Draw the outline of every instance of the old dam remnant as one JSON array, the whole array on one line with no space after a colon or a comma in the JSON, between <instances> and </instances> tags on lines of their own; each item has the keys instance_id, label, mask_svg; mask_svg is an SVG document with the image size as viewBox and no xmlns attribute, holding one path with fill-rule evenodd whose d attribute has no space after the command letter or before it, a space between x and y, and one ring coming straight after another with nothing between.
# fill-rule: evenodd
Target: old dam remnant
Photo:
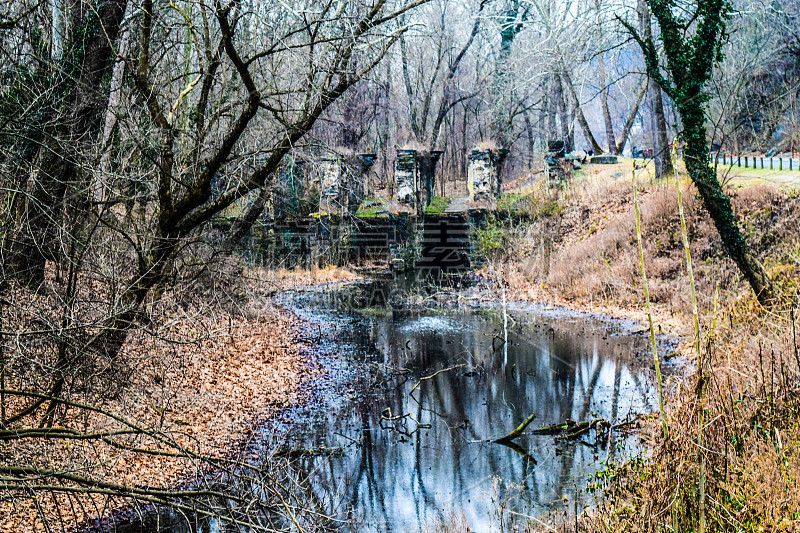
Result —
<instances>
[{"instance_id":1,"label":"old dam remnant","mask_svg":"<svg viewBox=\"0 0 800 533\"><path fill-rule=\"evenodd\" d=\"M370 196L368 176L377 154L347 154L310 161L287 158L277 177L274 190L263 212L241 244L242 252L258 264L287 268L366 263L394 271L417 270L434 274L463 272L481 261L474 238L475 232L485 226L487 214L495 208L502 189L500 171L504 152L490 148L476 148L469 153L466 197L444 197L435 195L436 171L442 152L398 148L394 169L394 196L388 200ZM226 229L237 215L235 211L214 220L219 229Z\"/></svg>"}]
</instances>

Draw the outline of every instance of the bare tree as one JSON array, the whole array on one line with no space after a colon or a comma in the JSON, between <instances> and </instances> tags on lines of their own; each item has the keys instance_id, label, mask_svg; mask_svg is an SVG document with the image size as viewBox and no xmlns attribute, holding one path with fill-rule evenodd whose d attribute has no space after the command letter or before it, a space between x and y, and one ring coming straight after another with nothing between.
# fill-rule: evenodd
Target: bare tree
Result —
<instances>
[{"instance_id":1,"label":"bare tree","mask_svg":"<svg viewBox=\"0 0 800 533\"><path fill-rule=\"evenodd\" d=\"M0 15L2 50L0 98L0 174L2 199L0 253L3 283L0 296L9 301L21 294L38 304L16 304L21 322L12 365L3 360L1 440L38 439L105 441L124 435L144 435L152 446L141 453L173 453L192 460L192 454L161 433L149 432L116 413L102 411L96 404L127 380L120 350L134 326L147 324L148 296L169 289L195 255L205 264L220 250L209 225L213 217L235 202L253 201L257 212L285 155L297 146L334 102L380 63L407 28L392 23L428 0L388 1L260 3L187 1L164 3L147 0L131 11L126 0L103 0L89 10L88 4L64 10L69 31L40 32L38 26L48 27L53 19L43 3L30 3ZM220 496L212 490L167 492L98 479L90 472L77 474L3 462L3 490L108 493L180 508L182 498ZM64 412L69 409L105 416L115 429L93 433L59 425ZM244 233L255 217L245 216L233 230ZM11 346L6 330L1 327L0 346ZM221 465L212 458L195 457L198 462ZM75 394L88 395L89 403L74 401ZM56 34L55 44L42 38Z\"/></svg>"},{"instance_id":2,"label":"bare tree","mask_svg":"<svg viewBox=\"0 0 800 533\"><path fill-rule=\"evenodd\" d=\"M655 83L650 85L650 98L653 139L654 156L656 175L656 179L662 179L670 175L673 171L673 166L667 130L661 87ZM653 41L650 10L645 0L638 0L637 11L638 11L640 31L644 39Z\"/></svg>"},{"instance_id":3,"label":"bare tree","mask_svg":"<svg viewBox=\"0 0 800 533\"><path fill-rule=\"evenodd\" d=\"M676 14L674 1L647 0L661 28L661 39L664 45L663 60L652 37L639 33L631 24L621 19L639 44L644 54L649 75L676 102L681 118L683 130L681 135L685 143L685 158L688 172L721 236L725 248L751 286L758 299L763 303L772 303L777 297L776 288L759 260L743 238L732 210L730 200L722 189L716 174L710 163L706 124L705 106L710 97L706 89L713 68L721 60L720 51L725 32L727 3L721 0L697 0L685 14ZM686 29L692 31L691 37L685 34Z\"/></svg>"}]
</instances>

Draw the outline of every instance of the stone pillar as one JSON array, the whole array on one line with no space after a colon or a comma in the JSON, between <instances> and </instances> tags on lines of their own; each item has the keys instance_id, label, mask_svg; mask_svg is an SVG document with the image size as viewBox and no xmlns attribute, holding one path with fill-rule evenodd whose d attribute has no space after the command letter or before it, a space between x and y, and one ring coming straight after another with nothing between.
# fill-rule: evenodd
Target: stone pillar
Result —
<instances>
[{"instance_id":1,"label":"stone pillar","mask_svg":"<svg viewBox=\"0 0 800 533\"><path fill-rule=\"evenodd\" d=\"M491 149L473 149L469 156L468 177L468 184L471 201L493 202L500 196L499 158L498 153Z\"/></svg>"},{"instance_id":2,"label":"stone pillar","mask_svg":"<svg viewBox=\"0 0 800 533\"><path fill-rule=\"evenodd\" d=\"M395 175L397 198L400 203L411 207L415 207L417 203L417 171L416 150L404 150L398 149L396 162Z\"/></svg>"},{"instance_id":3,"label":"stone pillar","mask_svg":"<svg viewBox=\"0 0 800 533\"><path fill-rule=\"evenodd\" d=\"M320 203L319 212L323 214L340 214L342 210L341 196L342 178L342 169L341 160L338 158L326 158L321 160L320 165Z\"/></svg>"},{"instance_id":4,"label":"stone pillar","mask_svg":"<svg viewBox=\"0 0 800 533\"><path fill-rule=\"evenodd\" d=\"M376 154L358 154L355 155L323 159L320 166L320 213L336 215L354 214L366 196L366 188L368 172L374 163Z\"/></svg>"}]
</instances>

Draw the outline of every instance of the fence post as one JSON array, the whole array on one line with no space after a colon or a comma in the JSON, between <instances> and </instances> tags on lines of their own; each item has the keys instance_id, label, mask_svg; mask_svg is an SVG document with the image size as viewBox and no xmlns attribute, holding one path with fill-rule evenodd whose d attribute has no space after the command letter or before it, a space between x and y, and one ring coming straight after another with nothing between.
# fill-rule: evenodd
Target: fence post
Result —
<instances>
[{"instance_id":1,"label":"fence post","mask_svg":"<svg viewBox=\"0 0 800 533\"><path fill-rule=\"evenodd\" d=\"M745 168L749 168L748 161L749 161L749 157L747 156L745 156Z\"/></svg>"},{"instance_id":2,"label":"fence post","mask_svg":"<svg viewBox=\"0 0 800 533\"><path fill-rule=\"evenodd\" d=\"M771 157L769 158L770 162L770 168L772 171L773 167L773 158Z\"/></svg>"},{"instance_id":3,"label":"fence post","mask_svg":"<svg viewBox=\"0 0 800 533\"><path fill-rule=\"evenodd\" d=\"M738 155L737 160L737 167L741 167L741 155Z\"/></svg>"}]
</instances>

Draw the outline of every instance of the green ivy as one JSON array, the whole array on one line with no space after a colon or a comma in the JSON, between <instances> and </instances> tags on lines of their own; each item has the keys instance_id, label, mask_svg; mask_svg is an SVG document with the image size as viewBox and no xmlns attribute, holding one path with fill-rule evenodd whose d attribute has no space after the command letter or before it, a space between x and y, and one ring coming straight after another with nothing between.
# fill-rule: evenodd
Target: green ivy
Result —
<instances>
[{"instance_id":1,"label":"green ivy","mask_svg":"<svg viewBox=\"0 0 800 533\"><path fill-rule=\"evenodd\" d=\"M684 144L684 158L687 170L699 193L722 239L725 249L738 266L762 301L770 301L774 296L774 288L761 265L753 259L741 234L728 197L724 192L712 167L708 147L705 108L710 96L706 88L714 67L723 57L721 48L727 38L726 25L731 13L731 4L726 0L695 0L693 10L685 3L674 0L646 0L660 27L660 39L663 46L663 59L659 53L653 40L644 38L628 21L620 20L641 47L644 55L648 74L676 103L683 127L680 137Z\"/></svg>"}]
</instances>

